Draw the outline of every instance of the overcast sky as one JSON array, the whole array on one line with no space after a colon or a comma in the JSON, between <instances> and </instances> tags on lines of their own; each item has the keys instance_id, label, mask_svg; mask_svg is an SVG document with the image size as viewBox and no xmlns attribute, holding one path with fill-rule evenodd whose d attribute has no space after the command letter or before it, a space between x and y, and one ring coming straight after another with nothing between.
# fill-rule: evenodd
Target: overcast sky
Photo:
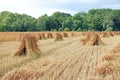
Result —
<instances>
[{"instance_id":1,"label":"overcast sky","mask_svg":"<svg viewBox=\"0 0 120 80\"><path fill-rule=\"evenodd\" d=\"M94 8L94 9L99 8L105 8L120 9L120 0L0 0L0 12L5 11L16 12L22 14L24 13L32 16L36 18L37 18L42 15L46 14L50 15L57 11L73 14L74 14L81 11L87 11Z\"/></svg>"}]
</instances>

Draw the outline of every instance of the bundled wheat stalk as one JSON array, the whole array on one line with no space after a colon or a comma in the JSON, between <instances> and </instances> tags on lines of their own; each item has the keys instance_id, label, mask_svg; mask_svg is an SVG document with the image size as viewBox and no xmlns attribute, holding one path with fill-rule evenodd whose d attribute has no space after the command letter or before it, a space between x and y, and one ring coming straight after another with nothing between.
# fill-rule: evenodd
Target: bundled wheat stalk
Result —
<instances>
[{"instance_id":1,"label":"bundled wheat stalk","mask_svg":"<svg viewBox=\"0 0 120 80\"><path fill-rule=\"evenodd\" d=\"M64 38L65 37L68 37L68 34L67 33L63 33Z\"/></svg>"},{"instance_id":2,"label":"bundled wheat stalk","mask_svg":"<svg viewBox=\"0 0 120 80\"><path fill-rule=\"evenodd\" d=\"M41 35L42 39L46 39L45 33L41 33Z\"/></svg>"},{"instance_id":3,"label":"bundled wheat stalk","mask_svg":"<svg viewBox=\"0 0 120 80\"><path fill-rule=\"evenodd\" d=\"M21 41L22 37L22 35L24 34L20 33L18 39L18 41Z\"/></svg>"},{"instance_id":4,"label":"bundled wheat stalk","mask_svg":"<svg viewBox=\"0 0 120 80\"><path fill-rule=\"evenodd\" d=\"M113 36L115 35L111 32L102 32L101 35L101 37L106 38Z\"/></svg>"},{"instance_id":5,"label":"bundled wheat stalk","mask_svg":"<svg viewBox=\"0 0 120 80\"><path fill-rule=\"evenodd\" d=\"M81 40L83 45L105 45L103 41L101 40L100 36L96 33L88 33L85 38L86 39L83 39Z\"/></svg>"},{"instance_id":6,"label":"bundled wheat stalk","mask_svg":"<svg viewBox=\"0 0 120 80\"><path fill-rule=\"evenodd\" d=\"M20 41L19 47L17 51L15 52L14 56L18 56L27 55L35 55L39 56L41 52L37 45L37 40L35 36L29 33L26 33L22 34Z\"/></svg>"},{"instance_id":7,"label":"bundled wheat stalk","mask_svg":"<svg viewBox=\"0 0 120 80\"><path fill-rule=\"evenodd\" d=\"M92 33L87 33L84 39L81 39L82 44L85 45L86 45L86 44L90 39L90 38L92 35Z\"/></svg>"},{"instance_id":8,"label":"bundled wheat stalk","mask_svg":"<svg viewBox=\"0 0 120 80\"><path fill-rule=\"evenodd\" d=\"M42 38L41 34L39 32L37 36L38 40L41 40Z\"/></svg>"},{"instance_id":9,"label":"bundled wheat stalk","mask_svg":"<svg viewBox=\"0 0 120 80\"><path fill-rule=\"evenodd\" d=\"M104 42L103 42L98 34L94 34L92 38L91 36L91 41L88 42L92 45L105 45Z\"/></svg>"},{"instance_id":10,"label":"bundled wheat stalk","mask_svg":"<svg viewBox=\"0 0 120 80\"><path fill-rule=\"evenodd\" d=\"M115 68L114 64L109 62L105 62L105 63L98 65L96 69L96 72L100 74L100 75L104 75L104 76L112 74L115 69Z\"/></svg>"},{"instance_id":11,"label":"bundled wheat stalk","mask_svg":"<svg viewBox=\"0 0 120 80\"><path fill-rule=\"evenodd\" d=\"M38 33L37 38L39 39L37 40L42 40L46 39L45 34L43 33Z\"/></svg>"},{"instance_id":12,"label":"bundled wheat stalk","mask_svg":"<svg viewBox=\"0 0 120 80\"><path fill-rule=\"evenodd\" d=\"M52 33L48 33L47 35L47 39L52 39L53 37Z\"/></svg>"},{"instance_id":13,"label":"bundled wheat stalk","mask_svg":"<svg viewBox=\"0 0 120 80\"><path fill-rule=\"evenodd\" d=\"M55 41L63 41L63 37L60 33L56 33Z\"/></svg>"},{"instance_id":14,"label":"bundled wheat stalk","mask_svg":"<svg viewBox=\"0 0 120 80\"><path fill-rule=\"evenodd\" d=\"M108 32L108 36L111 36L109 37L114 36L114 33L112 32Z\"/></svg>"},{"instance_id":15,"label":"bundled wheat stalk","mask_svg":"<svg viewBox=\"0 0 120 80\"><path fill-rule=\"evenodd\" d=\"M74 37L75 35L75 33L71 33L71 37Z\"/></svg>"}]
</instances>

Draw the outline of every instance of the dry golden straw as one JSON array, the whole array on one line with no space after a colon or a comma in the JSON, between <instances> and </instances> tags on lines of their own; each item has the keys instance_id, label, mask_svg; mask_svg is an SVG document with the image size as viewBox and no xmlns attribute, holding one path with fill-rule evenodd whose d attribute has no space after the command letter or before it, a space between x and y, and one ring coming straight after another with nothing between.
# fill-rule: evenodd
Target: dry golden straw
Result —
<instances>
[{"instance_id":1,"label":"dry golden straw","mask_svg":"<svg viewBox=\"0 0 120 80\"><path fill-rule=\"evenodd\" d=\"M89 46L94 45L105 45L103 41L101 40L100 36L96 33L88 33L85 38L86 39L83 39L81 40L83 45L91 45Z\"/></svg>"},{"instance_id":2,"label":"dry golden straw","mask_svg":"<svg viewBox=\"0 0 120 80\"><path fill-rule=\"evenodd\" d=\"M18 56L27 55L35 55L39 56L41 54L41 50L38 48L37 44L37 40L35 36L29 33L26 33L22 34L20 41L19 47L17 51L15 52L14 56Z\"/></svg>"},{"instance_id":3,"label":"dry golden straw","mask_svg":"<svg viewBox=\"0 0 120 80\"><path fill-rule=\"evenodd\" d=\"M68 37L68 34L67 33L63 33L64 38L65 37Z\"/></svg>"},{"instance_id":4,"label":"dry golden straw","mask_svg":"<svg viewBox=\"0 0 120 80\"><path fill-rule=\"evenodd\" d=\"M104 75L104 76L112 74L115 68L114 64L113 64L109 62L105 62L105 63L98 65L96 69L96 72L100 74L100 75Z\"/></svg>"},{"instance_id":5,"label":"dry golden straw","mask_svg":"<svg viewBox=\"0 0 120 80\"><path fill-rule=\"evenodd\" d=\"M60 33L56 33L55 41L63 41L63 37Z\"/></svg>"},{"instance_id":6,"label":"dry golden straw","mask_svg":"<svg viewBox=\"0 0 120 80\"><path fill-rule=\"evenodd\" d=\"M47 35L47 39L52 39L53 37L52 33L48 33Z\"/></svg>"},{"instance_id":7,"label":"dry golden straw","mask_svg":"<svg viewBox=\"0 0 120 80\"><path fill-rule=\"evenodd\" d=\"M33 80L34 77L35 77L35 80L39 77L43 75L44 74L36 71L32 71L32 70L14 70L6 74L5 76L3 77L3 80ZM36 77L35 76L36 76Z\"/></svg>"},{"instance_id":8,"label":"dry golden straw","mask_svg":"<svg viewBox=\"0 0 120 80\"><path fill-rule=\"evenodd\" d=\"M109 53L110 54L106 54L102 56L102 60L110 61L115 60L117 60L115 59L119 56L117 54L113 54Z\"/></svg>"}]
</instances>

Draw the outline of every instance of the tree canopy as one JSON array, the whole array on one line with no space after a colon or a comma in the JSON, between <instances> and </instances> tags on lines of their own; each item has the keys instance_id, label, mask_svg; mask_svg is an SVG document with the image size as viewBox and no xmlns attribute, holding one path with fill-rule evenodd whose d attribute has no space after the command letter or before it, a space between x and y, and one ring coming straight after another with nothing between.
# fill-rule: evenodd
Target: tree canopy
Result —
<instances>
[{"instance_id":1,"label":"tree canopy","mask_svg":"<svg viewBox=\"0 0 120 80\"><path fill-rule=\"evenodd\" d=\"M52 30L59 31L116 31L120 30L120 10L118 9L92 9L87 12L79 12L75 14L72 17L72 15L68 13L58 12L53 13L51 16L46 15L48 14L43 15L38 18L37 19L31 16L25 14L13 13L8 11L4 11L0 13L0 29L1 33L3 31L54 31Z\"/></svg>"}]
</instances>

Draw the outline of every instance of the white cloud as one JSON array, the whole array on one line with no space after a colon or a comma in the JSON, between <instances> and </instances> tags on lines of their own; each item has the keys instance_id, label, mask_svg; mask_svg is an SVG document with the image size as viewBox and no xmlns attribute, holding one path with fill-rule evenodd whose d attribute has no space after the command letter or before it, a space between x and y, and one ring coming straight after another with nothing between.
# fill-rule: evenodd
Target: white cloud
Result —
<instances>
[{"instance_id":1,"label":"white cloud","mask_svg":"<svg viewBox=\"0 0 120 80\"><path fill-rule=\"evenodd\" d=\"M5 1L1 1L0 6L1 4L0 12L6 10L10 11L11 12L16 12L22 14L24 13L32 16L37 18L38 17L45 14L51 15L55 12L58 11L63 12L70 13L74 14L74 12L66 9L54 8L49 8L50 5L53 6L52 4L57 3L55 4L62 3L66 3L70 0L55 0L57 1L51 0L48 1L44 0L21 0L17 1L19 0L13 0L9 1L7 0L3 0Z\"/></svg>"},{"instance_id":2,"label":"white cloud","mask_svg":"<svg viewBox=\"0 0 120 80\"><path fill-rule=\"evenodd\" d=\"M34 10L34 12L33 13L29 13L28 11L29 15L35 15L37 16L33 16L37 18L38 17L40 17L40 15L48 14L49 16L53 14L54 12L58 11L67 13L76 14L74 13L76 12L65 9L63 9L51 8L47 9L49 8L43 8L41 9L37 10L39 9Z\"/></svg>"},{"instance_id":3,"label":"white cloud","mask_svg":"<svg viewBox=\"0 0 120 80\"><path fill-rule=\"evenodd\" d=\"M71 0L56 0L56 2L61 3L67 3L73 1Z\"/></svg>"},{"instance_id":4,"label":"white cloud","mask_svg":"<svg viewBox=\"0 0 120 80\"><path fill-rule=\"evenodd\" d=\"M120 9L119 2L119 0L108 0L110 1L106 0L105 1L103 0L9 0L11 1L5 0L0 0L0 12L3 11L7 10L8 11L20 13L22 14L23 13L30 15L37 18L38 17L42 15L46 14L50 15L57 11L58 11L74 14L77 12L79 12L81 8L84 11L94 8L109 8Z\"/></svg>"},{"instance_id":5,"label":"white cloud","mask_svg":"<svg viewBox=\"0 0 120 80\"><path fill-rule=\"evenodd\" d=\"M94 3L94 4L99 2L99 0L78 0L78 2L80 2L82 4L89 4Z\"/></svg>"}]
</instances>

